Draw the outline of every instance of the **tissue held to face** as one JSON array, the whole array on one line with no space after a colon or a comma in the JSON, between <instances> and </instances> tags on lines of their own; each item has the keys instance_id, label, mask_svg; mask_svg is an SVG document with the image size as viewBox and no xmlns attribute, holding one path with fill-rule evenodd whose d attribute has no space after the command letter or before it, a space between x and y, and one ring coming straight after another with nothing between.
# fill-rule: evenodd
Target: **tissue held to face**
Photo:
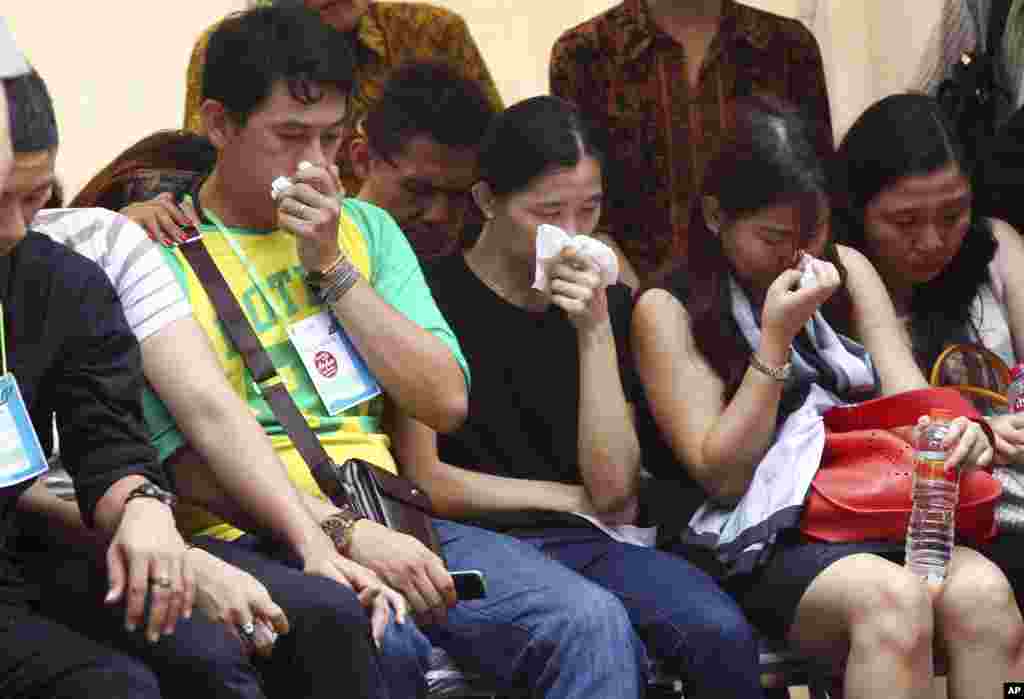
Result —
<instances>
[{"instance_id":1,"label":"tissue held to face","mask_svg":"<svg viewBox=\"0 0 1024 699\"><path fill-rule=\"evenodd\" d=\"M600 164L594 157L584 156L574 167L551 169L531 180L526 188L495 198L490 213L494 215L489 224L502 231L501 239L508 255L533 262L537 227L542 224L557 226L570 235L580 234L592 235L600 216L603 192Z\"/></svg>"},{"instance_id":2,"label":"tissue held to face","mask_svg":"<svg viewBox=\"0 0 1024 699\"><path fill-rule=\"evenodd\" d=\"M794 204L781 204L764 208L722 224L720 232L723 249L739 279L760 296L783 271L798 265L805 251L815 257L821 257L828 234L829 211L827 206L820 207L817 225L810 235L801 230L801 208Z\"/></svg>"}]
</instances>

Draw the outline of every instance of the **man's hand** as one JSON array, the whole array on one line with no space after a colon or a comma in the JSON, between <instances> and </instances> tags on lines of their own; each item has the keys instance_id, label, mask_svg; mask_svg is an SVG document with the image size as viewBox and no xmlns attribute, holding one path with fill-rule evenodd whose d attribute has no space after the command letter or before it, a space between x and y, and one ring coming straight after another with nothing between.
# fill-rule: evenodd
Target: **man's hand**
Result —
<instances>
[{"instance_id":1,"label":"man's hand","mask_svg":"<svg viewBox=\"0 0 1024 699\"><path fill-rule=\"evenodd\" d=\"M306 272L323 271L336 261L340 253L338 241L338 230L341 213L340 197L343 191L336 166L332 164L329 169L321 166L309 165L301 168L292 177L292 185L282 191L278 200L278 221L281 228L293 234L296 238L299 258Z\"/></svg>"},{"instance_id":2,"label":"man's hand","mask_svg":"<svg viewBox=\"0 0 1024 699\"><path fill-rule=\"evenodd\" d=\"M199 548L191 548L188 557L193 563L196 574L196 606L211 620L223 624L228 633L238 639L247 653L256 653L263 656L270 656L277 635L289 632L289 625L285 612L272 600L265 586L248 573ZM246 627L253 628L255 632L247 639L241 630Z\"/></svg>"},{"instance_id":3,"label":"man's hand","mask_svg":"<svg viewBox=\"0 0 1024 699\"><path fill-rule=\"evenodd\" d=\"M145 636L153 644L163 635L173 634L178 617L190 618L195 594L195 580L193 570L186 556L186 546L176 527L172 513L165 504L151 498L134 498L125 504L122 517L107 552L107 566L110 587L105 602L112 605L126 599L126 629L133 631L142 625L147 592L150 596L150 610Z\"/></svg>"},{"instance_id":4,"label":"man's hand","mask_svg":"<svg viewBox=\"0 0 1024 699\"><path fill-rule=\"evenodd\" d=\"M374 638L379 645L386 627L394 610L396 623L404 623L408 610L406 600L401 594L384 583L377 574L356 562L343 556L333 549L327 555L305 558L305 573L313 575L318 575L334 580L340 584L355 591L361 603L370 615L371 627Z\"/></svg>"},{"instance_id":5,"label":"man's hand","mask_svg":"<svg viewBox=\"0 0 1024 699\"><path fill-rule=\"evenodd\" d=\"M353 530L349 554L351 558L372 570L388 584L403 594L411 605L420 624L441 623L446 619L448 608L454 606L457 601L454 583L442 560L416 539L408 535L393 531L371 520L359 520Z\"/></svg>"}]
</instances>

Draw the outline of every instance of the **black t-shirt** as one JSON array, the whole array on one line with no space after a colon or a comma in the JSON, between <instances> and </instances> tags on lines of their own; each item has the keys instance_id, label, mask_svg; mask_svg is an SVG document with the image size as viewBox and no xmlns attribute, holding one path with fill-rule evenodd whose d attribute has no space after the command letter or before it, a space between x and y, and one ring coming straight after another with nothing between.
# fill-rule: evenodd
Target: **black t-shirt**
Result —
<instances>
[{"instance_id":1,"label":"black t-shirt","mask_svg":"<svg viewBox=\"0 0 1024 699\"><path fill-rule=\"evenodd\" d=\"M528 311L505 301L491 290L468 268L462 254L453 254L426 265L424 272L437 304L457 336L471 372L468 419L456 433L438 436L439 457L447 463L500 476L581 484L578 462L579 368L577 332L563 311L553 305L541 312ZM622 386L627 402L636 402L640 390L629 347L632 301L629 289L621 284L607 289L609 310L615 338Z\"/></svg>"},{"instance_id":2,"label":"black t-shirt","mask_svg":"<svg viewBox=\"0 0 1024 699\"><path fill-rule=\"evenodd\" d=\"M141 402L142 376L139 349L114 290L105 274L95 263L39 233L30 232L8 256L0 256L0 299L4 304L8 368L15 377L45 453L52 451L52 423L55 414L61 439L62 461L74 479L79 504L86 522L91 522L95 505L113 483L128 475L140 475L166 487L166 480L143 427ZM0 604L29 597L16 571L16 557L8 538L12 532L10 519L18 496L31 483L0 490Z\"/></svg>"}]
</instances>

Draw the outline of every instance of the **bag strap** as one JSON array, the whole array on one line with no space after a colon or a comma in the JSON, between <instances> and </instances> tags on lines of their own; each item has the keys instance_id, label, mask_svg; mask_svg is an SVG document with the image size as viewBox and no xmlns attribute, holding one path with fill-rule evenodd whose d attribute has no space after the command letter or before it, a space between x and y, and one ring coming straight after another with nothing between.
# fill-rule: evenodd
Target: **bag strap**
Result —
<instances>
[{"instance_id":1,"label":"bag strap","mask_svg":"<svg viewBox=\"0 0 1024 699\"><path fill-rule=\"evenodd\" d=\"M348 496L332 477L334 463L299 410L224 277L201 240L196 240L182 244L179 248L204 288L228 335L241 355L254 380L274 415L286 432L309 469L321 490L337 504L340 497L343 503L348 501Z\"/></svg>"},{"instance_id":2,"label":"bag strap","mask_svg":"<svg viewBox=\"0 0 1024 699\"><path fill-rule=\"evenodd\" d=\"M976 408L955 389L942 387L933 387L914 390L846 406L837 406L830 409L823 416L826 427L835 432L845 432L864 429L888 429L915 424L921 415L938 408L951 410L956 416L965 416L975 421L981 417Z\"/></svg>"}]
</instances>

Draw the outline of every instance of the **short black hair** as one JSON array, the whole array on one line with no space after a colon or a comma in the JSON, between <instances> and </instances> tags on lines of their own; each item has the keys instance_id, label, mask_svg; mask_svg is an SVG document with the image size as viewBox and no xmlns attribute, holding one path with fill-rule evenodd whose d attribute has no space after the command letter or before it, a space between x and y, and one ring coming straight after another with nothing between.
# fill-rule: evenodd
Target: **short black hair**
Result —
<instances>
[{"instance_id":1,"label":"short black hair","mask_svg":"<svg viewBox=\"0 0 1024 699\"><path fill-rule=\"evenodd\" d=\"M13 153L22 154L55 149L59 143L57 124L53 103L45 83L35 69L24 75L3 80L7 100Z\"/></svg>"},{"instance_id":2,"label":"short black hair","mask_svg":"<svg viewBox=\"0 0 1024 699\"><path fill-rule=\"evenodd\" d=\"M278 81L286 81L291 97L305 104L313 104L322 98L324 86L334 87L347 96L351 90L355 63L350 42L341 34L324 23L316 13L302 6L271 7L255 8L229 16L211 34L206 50L201 92L203 99L217 100L240 123L244 124L251 115L267 98Z\"/></svg>"},{"instance_id":3,"label":"short black hair","mask_svg":"<svg viewBox=\"0 0 1024 699\"><path fill-rule=\"evenodd\" d=\"M477 148L490 123L497 113L478 82L462 76L451 66L443 62L419 61L404 64L393 71L384 86L380 97L364 118L362 129L370 146L378 156L388 159L398 156L415 136L424 135L443 145L456 148Z\"/></svg>"},{"instance_id":4,"label":"short black hair","mask_svg":"<svg viewBox=\"0 0 1024 699\"><path fill-rule=\"evenodd\" d=\"M573 168L586 156L594 157L603 166L603 156L596 132L574 104L558 97L550 96L536 96L522 101L508 108L493 121L480 147L479 162L481 179L487 183L495 194L499 196L525 190L533 179L557 168Z\"/></svg>"}]
</instances>

